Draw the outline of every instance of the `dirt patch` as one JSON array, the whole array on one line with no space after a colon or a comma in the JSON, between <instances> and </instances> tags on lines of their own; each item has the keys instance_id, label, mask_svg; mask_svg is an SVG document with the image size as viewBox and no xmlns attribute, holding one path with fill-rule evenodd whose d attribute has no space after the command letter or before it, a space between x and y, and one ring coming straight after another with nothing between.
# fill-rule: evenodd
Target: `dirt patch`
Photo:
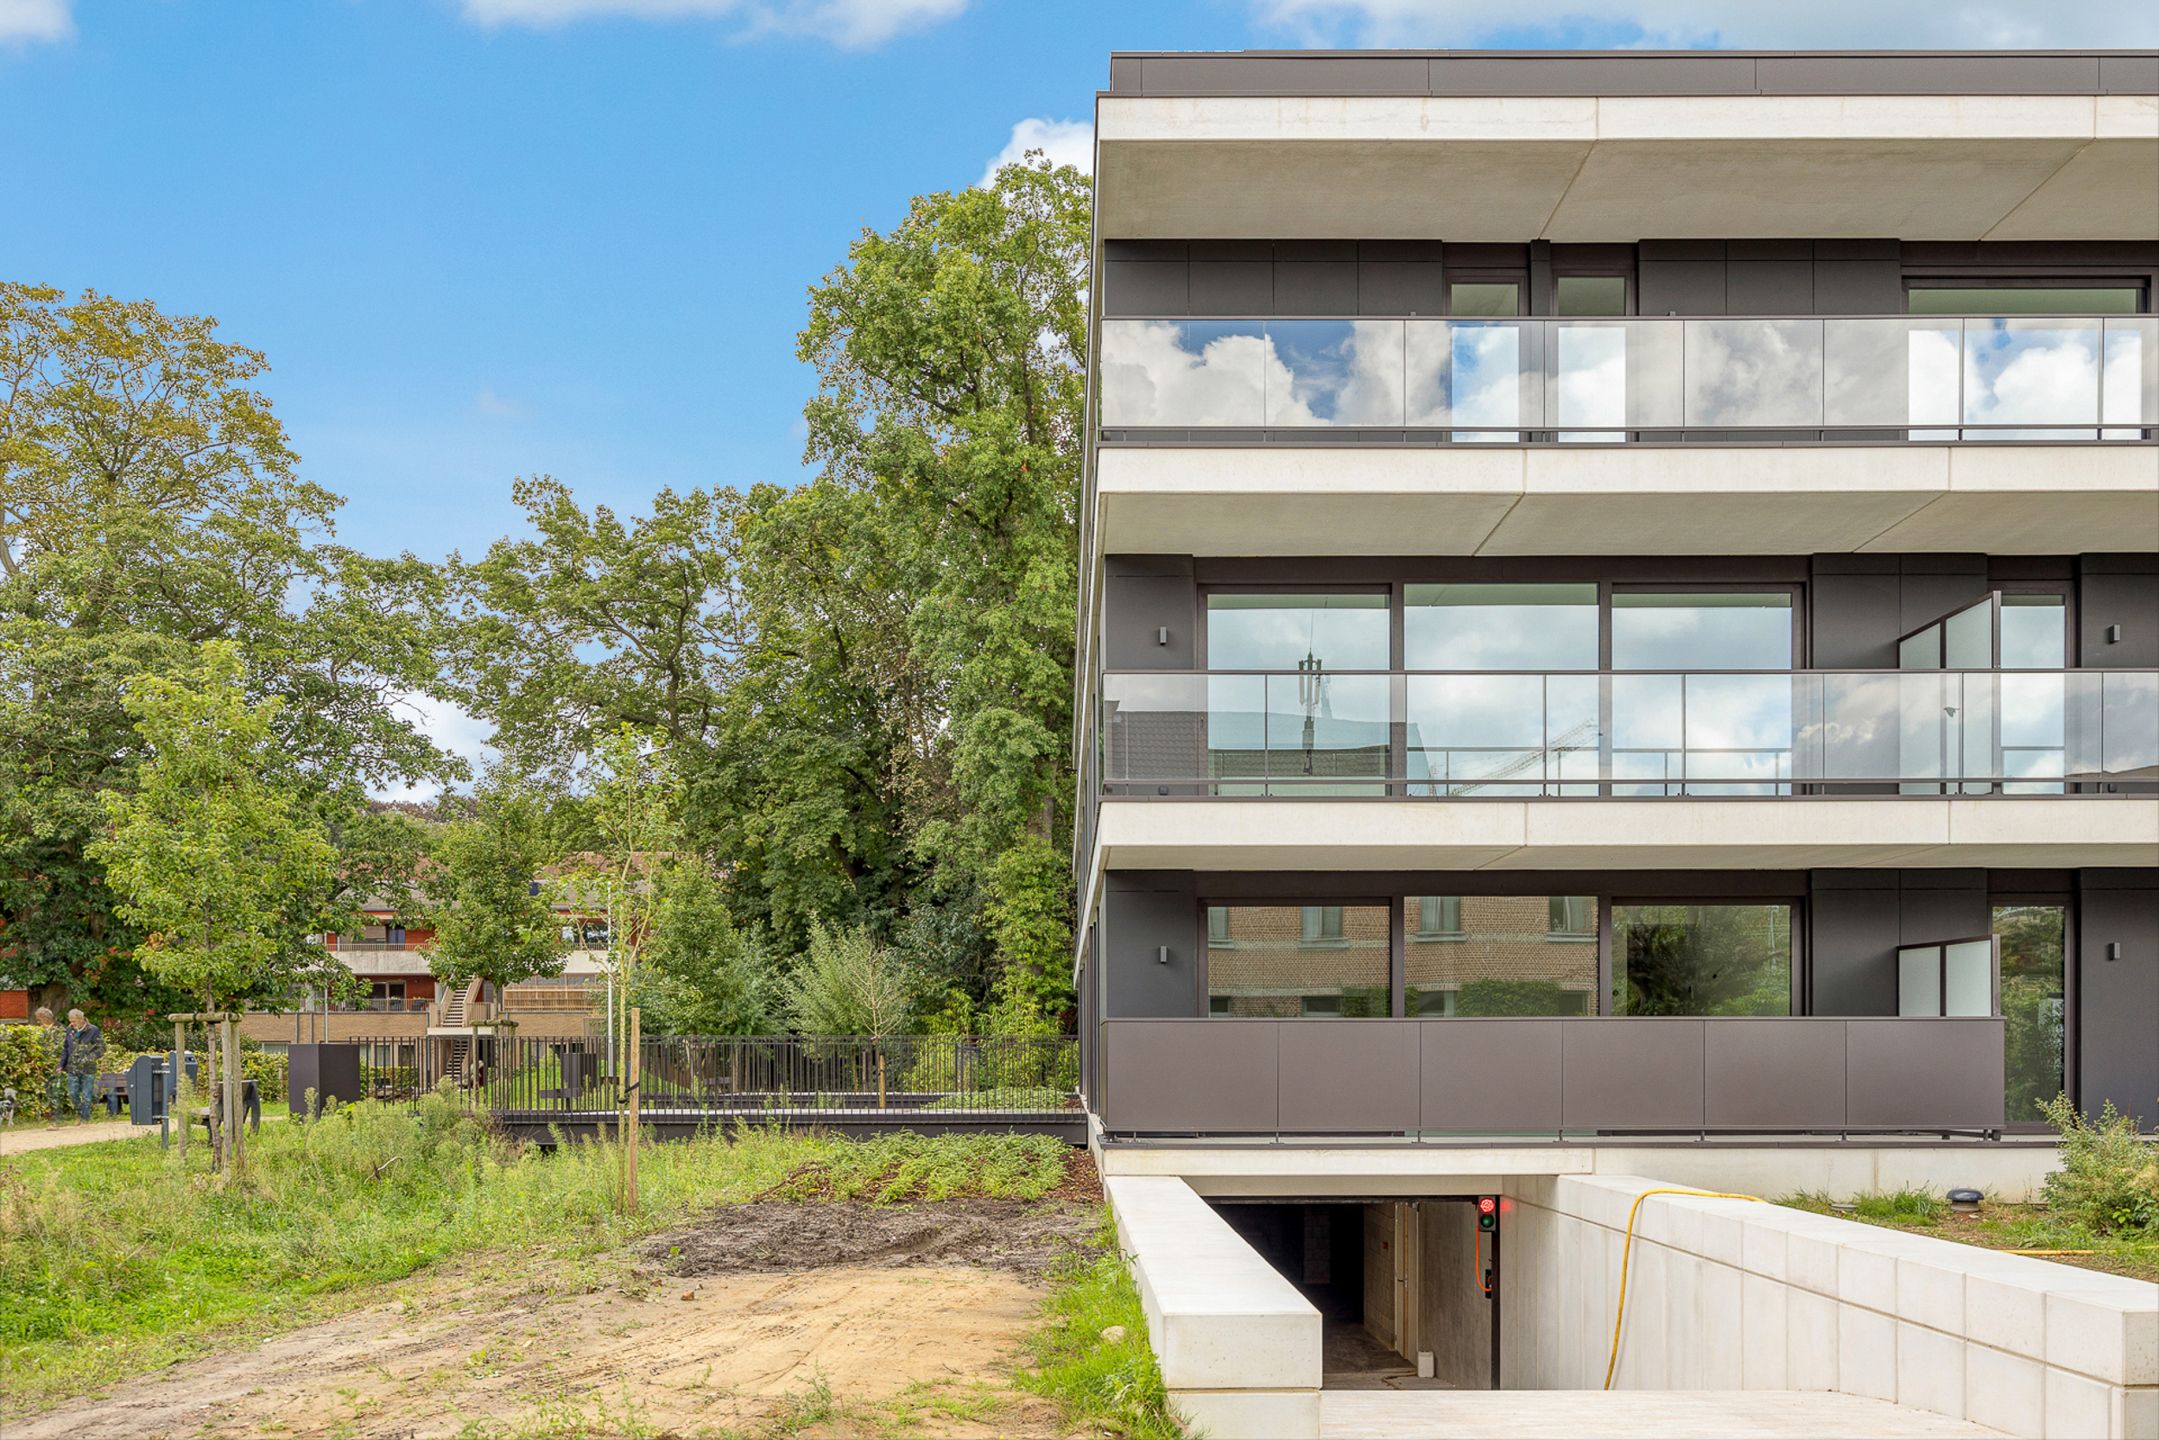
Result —
<instances>
[{"instance_id":1,"label":"dirt patch","mask_svg":"<svg viewBox=\"0 0 2159 1440\"><path fill-rule=\"evenodd\" d=\"M641 1244L638 1252L671 1275L681 1277L760 1273L802 1273L852 1265L891 1268L963 1266L1000 1270L1039 1279L1086 1241L1099 1221L1091 1210L1066 1203L971 1200L919 1206L886 1206L855 1203L764 1202L723 1208Z\"/></svg>"}]
</instances>

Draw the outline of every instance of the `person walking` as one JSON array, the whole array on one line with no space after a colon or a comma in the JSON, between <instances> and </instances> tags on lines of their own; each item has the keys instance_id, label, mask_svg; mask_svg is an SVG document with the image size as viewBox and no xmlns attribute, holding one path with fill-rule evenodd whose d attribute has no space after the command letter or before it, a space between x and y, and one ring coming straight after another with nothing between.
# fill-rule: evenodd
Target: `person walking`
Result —
<instances>
[{"instance_id":1,"label":"person walking","mask_svg":"<svg viewBox=\"0 0 2159 1440\"><path fill-rule=\"evenodd\" d=\"M90 1121L94 1103L100 1063L106 1046L100 1027L89 1022L80 1008L68 1011L68 1027L63 1048L62 1067L66 1080L67 1093L82 1124Z\"/></svg>"},{"instance_id":2,"label":"person walking","mask_svg":"<svg viewBox=\"0 0 2159 1440\"><path fill-rule=\"evenodd\" d=\"M49 1128L58 1128L57 1121L67 1105L63 1059L66 1038L50 1007L39 1006L34 1013L44 1070L44 1109L55 1121Z\"/></svg>"}]
</instances>

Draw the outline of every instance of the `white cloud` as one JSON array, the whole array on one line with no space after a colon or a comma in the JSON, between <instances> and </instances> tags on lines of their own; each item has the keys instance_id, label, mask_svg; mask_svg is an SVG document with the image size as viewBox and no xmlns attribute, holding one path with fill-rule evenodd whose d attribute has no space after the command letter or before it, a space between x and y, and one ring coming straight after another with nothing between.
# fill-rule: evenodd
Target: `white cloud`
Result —
<instances>
[{"instance_id":1,"label":"white cloud","mask_svg":"<svg viewBox=\"0 0 2159 1440\"><path fill-rule=\"evenodd\" d=\"M462 0L465 18L488 27L555 28L585 20L622 19L654 21L731 20L738 25L737 39L776 35L820 39L845 49L872 49L899 34L954 18L966 9L971 0Z\"/></svg>"},{"instance_id":2,"label":"white cloud","mask_svg":"<svg viewBox=\"0 0 2159 1440\"><path fill-rule=\"evenodd\" d=\"M1502 36L1511 42L1548 33L1555 43L1600 45L1846 48L1861 46L2006 48L2149 45L2159 40L2159 9L2145 0L2080 0L2073 4L2038 4L2028 0L1818 0L1799 5L1703 0L1516 0L1502 7L1476 7L1456 0L1247 0L1256 24L1307 46L1472 46Z\"/></svg>"},{"instance_id":3,"label":"white cloud","mask_svg":"<svg viewBox=\"0 0 2159 1440\"><path fill-rule=\"evenodd\" d=\"M500 394L489 387L483 386L474 397L471 407L475 415L491 419L521 419L526 413L524 407L514 400Z\"/></svg>"},{"instance_id":4,"label":"white cloud","mask_svg":"<svg viewBox=\"0 0 2159 1440\"><path fill-rule=\"evenodd\" d=\"M468 760L475 775L499 754L492 745L493 728L456 705L424 694L407 693L396 706L441 748ZM412 802L424 802L441 794L441 787L434 785L406 785L377 788L371 792L377 799Z\"/></svg>"},{"instance_id":5,"label":"white cloud","mask_svg":"<svg viewBox=\"0 0 2159 1440\"><path fill-rule=\"evenodd\" d=\"M63 40L72 34L71 0L0 0L0 45Z\"/></svg>"},{"instance_id":6,"label":"white cloud","mask_svg":"<svg viewBox=\"0 0 2159 1440\"><path fill-rule=\"evenodd\" d=\"M1006 144L988 163L978 184L988 185L1002 166L1023 160L1029 151L1041 151L1054 166L1070 165L1091 174L1094 155L1094 141L1091 122L1030 117L1015 124Z\"/></svg>"}]
</instances>

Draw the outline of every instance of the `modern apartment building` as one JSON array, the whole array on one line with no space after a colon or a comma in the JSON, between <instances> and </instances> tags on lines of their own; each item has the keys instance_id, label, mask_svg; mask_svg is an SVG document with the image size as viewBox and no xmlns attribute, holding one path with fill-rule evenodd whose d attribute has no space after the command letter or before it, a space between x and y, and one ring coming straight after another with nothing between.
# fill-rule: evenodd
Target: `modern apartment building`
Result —
<instances>
[{"instance_id":1,"label":"modern apartment building","mask_svg":"<svg viewBox=\"0 0 2159 1440\"><path fill-rule=\"evenodd\" d=\"M1653 1151L1664 1173L1713 1178L1768 1163L1787 1192L1849 1165L2012 1188L2042 1157L2038 1102L2058 1095L2159 1120L2159 55L2141 54L1301 54L1117 54L1098 102L1094 348L1082 549L1077 867L1083 1083L1108 1173L1180 1175L1210 1197L1434 1196Z\"/></svg>"}]
</instances>

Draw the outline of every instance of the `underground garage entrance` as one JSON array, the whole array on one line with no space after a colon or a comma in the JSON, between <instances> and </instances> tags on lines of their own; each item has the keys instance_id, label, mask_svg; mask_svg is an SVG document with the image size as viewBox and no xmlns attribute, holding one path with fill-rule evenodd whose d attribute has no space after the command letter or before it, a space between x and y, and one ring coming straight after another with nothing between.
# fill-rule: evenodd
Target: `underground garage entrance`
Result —
<instances>
[{"instance_id":1,"label":"underground garage entrance","mask_svg":"<svg viewBox=\"0 0 2159 1440\"><path fill-rule=\"evenodd\" d=\"M1327 1389L1427 1389L1494 1390L1502 1388L1498 1335L1502 1292L1500 1215L1495 1196L1304 1200L1216 1198L1209 1202L1234 1231L1315 1306L1322 1318L1322 1386Z\"/></svg>"}]
</instances>

